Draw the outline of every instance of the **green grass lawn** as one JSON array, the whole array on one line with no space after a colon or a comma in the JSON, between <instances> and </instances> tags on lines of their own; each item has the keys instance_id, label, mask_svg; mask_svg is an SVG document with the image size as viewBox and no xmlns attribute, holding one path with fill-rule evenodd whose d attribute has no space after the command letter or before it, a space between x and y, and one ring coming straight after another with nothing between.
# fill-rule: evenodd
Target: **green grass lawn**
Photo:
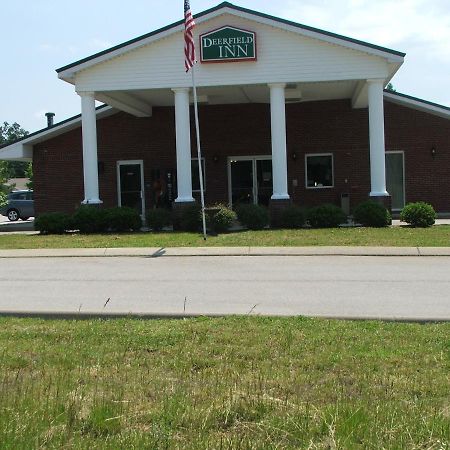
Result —
<instances>
[{"instance_id":1,"label":"green grass lawn","mask_svg":"<svg viewBox=\"0 0 450 450\"><path fill-rule=\"evenodd\" d=\"M450 324L412 324L334 321L302 318L233 318L147 321L129 320L105 321L52 321L0 318L0 448L5 449L59 448L92 449L283 449L447 449L450 445Z\"/></svg>"},{"instance_id":2,"label":"green grass lawn","mask_svg":"<svg viewBox=\"0 0 450 450\"><path fill-rule=\"evenodd\" d=\"M215 237L211 237L205 242L199 233L145 233L123 234L83 235L76 234L56 236L26 235L0 235L0 249L41 248L120 247L180 247L225 246L237 247L244 246L411 246L416 247L420 246L443 247L450 246L450 225L441 225L425 229L405 227L395 227L379 229L375 228L351 228L245 231L221 234Z\"/></svg>"}]
</instances>

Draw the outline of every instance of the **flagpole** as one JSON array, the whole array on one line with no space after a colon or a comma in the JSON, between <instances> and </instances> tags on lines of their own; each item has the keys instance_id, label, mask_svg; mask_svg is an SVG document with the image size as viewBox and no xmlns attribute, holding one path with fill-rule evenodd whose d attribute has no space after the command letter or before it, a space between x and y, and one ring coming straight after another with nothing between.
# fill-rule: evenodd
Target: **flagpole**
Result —
<instances>
[{"instance_id":1,"label":"flagpole","mask_svg":"<svg viewBox=\"0 0 450 450\"><path fill-rule=\"evenodd\" d=\"M196 87L195 78L195 63L191 69L192 75L192 79L194 99L195 123L196 128L197 150L198 159L199 177L200 182L201 204L203 231L204 240L207 241L206 222L205 209L204 192L203 173L203 169L201 155L200 132L199 124L198 111L197 91Z\"/></svg>"}]
</instances>

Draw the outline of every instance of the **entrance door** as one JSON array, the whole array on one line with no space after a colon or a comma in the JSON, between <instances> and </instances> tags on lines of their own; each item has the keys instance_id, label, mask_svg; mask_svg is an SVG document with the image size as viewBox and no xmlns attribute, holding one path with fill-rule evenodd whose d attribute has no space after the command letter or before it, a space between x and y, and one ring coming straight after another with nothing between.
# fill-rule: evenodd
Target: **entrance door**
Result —
<instances>
[{"instance_id":1,"label":"entrance door","mask_svg":"<svg viewBox=\"0 0 450 450\"><path fill-rule=\"evenodd\" d=\"M388 192L391 196L392 206L392 210L399 211L405 206L405 194L404 171L404 152L386 152L386 187Z\"/></svg>"},{"instance_id":2,"label":"entrance door","mask_svg":"<svg viewBox=\"0 0 450 450\"><path fill-rule=\"evenodd\" d=\"M137 210L143 218L145 214L145 203L143 187L144 186L143 173L143 161L118 161L117 166L118 192L118 205L120 206L129 207Z\"/></svg>"},{"instance_id":3,"label":"entrance door","mask_svg":"<svg viewBox=\"0 0 450 450\"><path fill-rule=\"evenodd\" d=\"M265 156L259 157L231 157L228 161L229 187L229 198L230 204L235 206L240 203L250 203L268 206L271 197L273 192L272 173L272 164L271 157Z\"/></svg>"}]
</instances>

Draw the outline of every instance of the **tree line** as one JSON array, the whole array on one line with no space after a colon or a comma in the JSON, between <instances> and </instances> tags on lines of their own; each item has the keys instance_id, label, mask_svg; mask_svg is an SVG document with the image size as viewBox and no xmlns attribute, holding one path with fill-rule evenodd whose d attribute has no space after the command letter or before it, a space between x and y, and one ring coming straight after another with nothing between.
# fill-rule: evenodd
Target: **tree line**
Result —
<instances>
[{"instance_id":1,"label":"tree line","mask_svg":"<svg viewBox=\"0 0 450 450\"><path fill-rule=\"evenodd\" d=\"M23 178L25 177L30 178L30 183L26 184L31 190L32 186L32 162L12 161L4 161L0 160L0 207L6 202L7 195L11 187L6 184L11 178ZM6 145L26 136L29 133L21 127L18 123L9 124L8 122L4 122L0 127L0 146Z\"/></svg>"}]
</instances>

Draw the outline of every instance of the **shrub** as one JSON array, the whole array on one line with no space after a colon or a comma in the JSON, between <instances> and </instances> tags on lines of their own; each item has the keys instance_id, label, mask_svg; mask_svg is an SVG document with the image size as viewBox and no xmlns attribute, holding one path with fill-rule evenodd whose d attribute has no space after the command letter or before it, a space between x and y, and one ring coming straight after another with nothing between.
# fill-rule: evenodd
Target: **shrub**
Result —
<instances>
[{"instance_id":1,"label":"shrub","mask_svg":"<svg viewBox=\"0 0 450 450\"><path fill-rule=\"evenodd\" d=\"M281 215L280 221L280 225L282 228L293 229L302 228L305 222L305 214L303 209L299 207L295 206L290 206L282 210Z\"/></svg>"},{"instance_id":2,"label":"shrub","mask_svg":"<svg viewBox=\"0 0 450 450\"><path fill-rule=\"evenodd\" d=\"M188 206L183 209L181 213L180 220L180 229L184 231L195 232L199 231L202 226L202 221L201 206L196 203Z\"/></svg>"},{"instance_id":3,"label":"shrub","mask_svg":"<svg viewBox=\"0 0 450 450\"><path fill-rule=\"evenodd\" d=\"M218 204L213 207L213 211L210 217L210 223L214 231L219 233L227 231L230 229L237 217L236 213L234 211L222 204Z\"/></svg>"},{"instance_id":4,"label":"shrub","mask_svg":"<svg viewBox=\"0 0 450 450\"><path fill-rule=\"evenodd\" d=\"M147 222L149 227L154 231L161 231L165 227L170 225L172 221L171 217L171 213L169 210L162 208L157 208L148 211L147 216Z\"/></svg>"},{"instance_id":5,"label":"shrub","mask_svg":"<svg viewBox=\"0 0 450 450\"><path fill-rule=\"evenodd\" d=\"M430 204L423 202L419 202L415 203L411 203L406 205L401 212L400 217L401 221L406 222L415 227L428 227L432 226L435 222L436 217L436 213L434 209Z\"/></svg>"},{"instance_id":6,"label":"shrub","mask_svg":"<svg viewBox=\"0 0 450 450\"><path fill-rule=\"evenodd\" d=\"M142 226L142 220L137 210L127 207L116 207L105 210L107 226L111 231L122 232L139 230Z\"/></svg>"},{"instance_id":7,"label":"shrub","mask_svg":"<svg viewBox=\"0 0 450 450\"><path fill-rule=\"evenodd\" d=\"M320 206L311 208L308 212L307 216L309 223L312 228L330 228L337 227L342 223L346 222L346 216L342 209L334 205L330 204L325 204Z\"/></svg>"},{"instance_id":8,"label":"shrub","mask_svg":"<svg viewBox=\"0 0 450 450\"><path fill-rule=\"evenodd\" d=\"M269 215L267 209L263 206L251 204L240 204L236 209L238 219L243 226L251 230L260 230L264 228L269 222Z\"/></svg>"},{"instance_id":9,"label":"shrub","mask_svg":"<svg viewBox=\"0 0 450 450\"><path fill-rule=\"evenodd\" d=\"M78 230L82 233L88 234L93 233L99 233L107 231L108 227L107 210L95 206L83 205L79 207L72 217L73 224L73 228Z\"/></svg>"},{"instance_id":10,"label":"shrub","mask_svg":"<svg viewBox=\"0 0 450 450\"><path fill-rule=\"evenodd\" d=\"M357 206L354 211L354 218L355 222L359 223L364 226L369 227L385 227L391 224L392 220L391 216L389 212L384 206L379 203L370 200L362 203Z\"/></svg>"},{"instance_id":11,"label":"shrub","mask_svg":"<svg viewBox=\"0 0 450 450\"><path fill-rule=\"evenodd\" d=\"M6 205L7 203L7 194L4 192L0 191L0 207L2 207ZM1 189L1 185L0 187Z\"/></svg>"},{"instance_id":12,"label":"shrub","mask_svg":"<svg viewBox=\"0 0 450 450\"><path fill-rule=\"evenodd\" d=\"M62 234L70 228L71 220L69 215L62 213L56 212L51 213L45 213L38 216L35 220L34 226L36 230L43 234Z\"/></svg>"}]
</instances>

